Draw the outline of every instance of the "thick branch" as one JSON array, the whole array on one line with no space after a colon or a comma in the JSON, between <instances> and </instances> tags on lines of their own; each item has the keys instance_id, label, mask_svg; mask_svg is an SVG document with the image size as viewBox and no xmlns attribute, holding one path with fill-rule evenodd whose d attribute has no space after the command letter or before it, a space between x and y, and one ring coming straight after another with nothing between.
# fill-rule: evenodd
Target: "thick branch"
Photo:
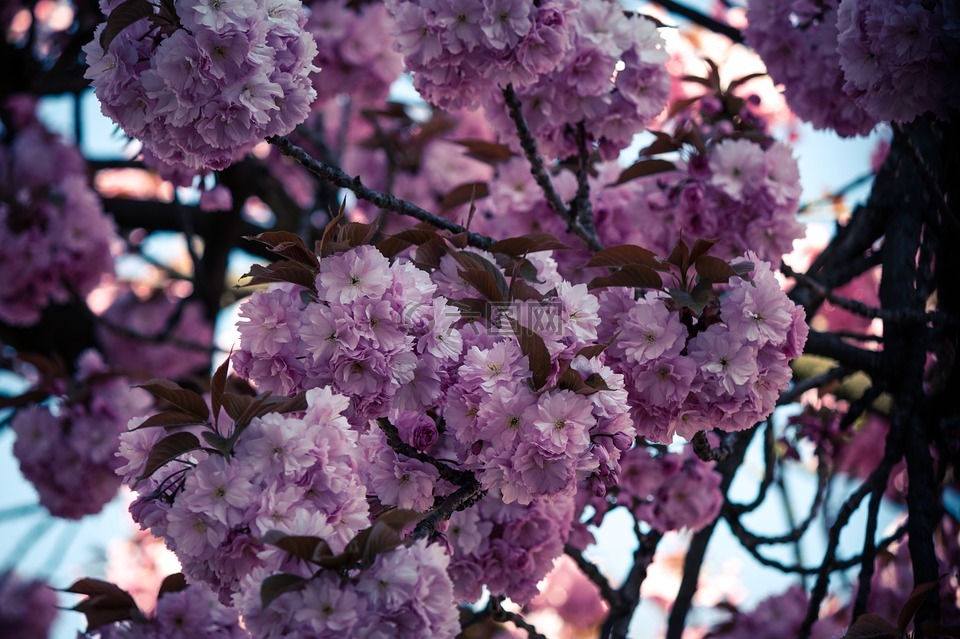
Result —
<instances>
[{"instance_id":1,"label":"thick branch","mask_svg":"<svg viewBox=\"0 0 960 639\"><path fill-rule=\"evenodd\" d=\"M671 13L681 16L700 26L719 34L727 37L733 42L738 44L743 42L743 37L740 31L728 24L719 21L692 8L673 0L652 0L654 4L659 5Z\"/></svg>"}]
</instances>

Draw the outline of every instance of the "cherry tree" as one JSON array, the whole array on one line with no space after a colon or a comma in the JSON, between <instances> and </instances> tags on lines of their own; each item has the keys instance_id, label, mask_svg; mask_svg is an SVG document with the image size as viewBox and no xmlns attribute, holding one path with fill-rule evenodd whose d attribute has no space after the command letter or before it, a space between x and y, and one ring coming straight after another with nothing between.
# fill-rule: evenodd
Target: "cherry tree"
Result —
<instances>
[{"instance_id":1,"label":"cherry tree","mask_svg":"<svg viewBox=\"0 0 960 639\"><path fill-rule=\"evenodd\" d=\"M4 33L0 79L0 428L14 439L12 452L50 519L93 516L121 492L142 535L102 576L49 578L85 617L85 637L381 637L960 637L956 404L958 188L960 12L953 4L912 0L759 0L697 8L669 0L626 6L612 0L349 0L12 0L0 9ZM821 199L803 199L796 149L803 122L845 138L882 132L870 172ZM13 569L36 539L18 544L0 575L0 636L46 637L56 612L53 591ZM752 582L754 605L743 605L732 583L713 584L704 559L724 529L755 563L793 578L782 593ZM87 147L106 132L82 108L94 98L128 153L104 158ZM51 132L43 107L64 94L74 106L71 140ZM635 549L618 559L622 574L599 560L603 532L618 527ZM816 241L810 213L830 213L830 238ZM785 528L759 516L777 498L784 505ZM798 470L812 481L809 497L787 482ZM180 249L158 254L150 246L172 233ZM0 509L0 523L33 511L29 506ZM158 554L166 551L180 568L168 572ZM235 327L213 330L235 311ZM882 508L899 513L887 530Z\"/></svg>"}]
</instances>

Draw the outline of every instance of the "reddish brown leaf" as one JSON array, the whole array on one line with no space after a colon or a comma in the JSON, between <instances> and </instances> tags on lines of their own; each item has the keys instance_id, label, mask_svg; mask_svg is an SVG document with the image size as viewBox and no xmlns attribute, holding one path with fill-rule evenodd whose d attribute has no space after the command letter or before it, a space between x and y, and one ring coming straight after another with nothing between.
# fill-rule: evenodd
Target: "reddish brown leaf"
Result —
<instances>
[{"instance_id":1,"label":"reddish brown leaf","mask_svg":"<svg viewBox=\"0 0 960 639\"><path fill-rule=\"evenodd\" d=\"M516 257L541 251L554 250L570 250L570 247L551 234L542 232L538 232L495 242L488 250L492 253L498 253Z\"/></svg>"},{"instance_id":2,"label":"reddish brown leaf","mask_svg":"<svg viewBox=\"0 0 960 639\"><path fill-rule=\"evenodd\" d=\"M176 573L166 576L162 582L158 592L158 599L166 594L183 591L187 588L187 583L183 573Z\"/></svg>"},{"instance_id":3,"label":"reddish brown leaf","mask_svg":"<svg viewBox=\"0 0 960 639\"><path fill-rule=\"evenodd\" d=\"M621 185L632 180L669 171L672 171L676 169L675 165L671 162L661 159L645 159L637 162L623 170L616 181L605 185L607 187L613 187Z\"/></svg>"},{"instance_id":4,"label":"reddish brown leaf","mask_svg":"<svg viewBox=\"0 0 960 639\"><path fill-rule=\"evenodd\" d=\"M551 371L551 359L543 339L533 331L511 318L510 321L522 351L528 357L534 389L538 390L543 387Z\"/></svg>"},{"instance_id":5,"label":"reddish brown leaf","mask_svg":"<svg viewBox=\"0 0 960 639\"><path fill-rule=\"evenodd\" d=\"M241 277L252 279L245 285L249 286L279 282L286 282L301 286L308 289L313 289L316 277L315 273L303 265L296 262L284 261L265 266L256 264L251 266L250 271Z\"/></svg>"},{"instance_id":6,"label":"reddish brown leaf","mask_svg":"<svg viewBox=\"0 0 960 639\"><path fill-rule=\"evenodd\" d=\"M196 436L188 432L179 432L167 436L154 445L144 465L144 469L138 479L148 478L160 468L170 462L187 453L201 448L200 442Z\"/></svg>"},{"instance_id":7,"label":"reddish brown leaf","mask_svg":"<svg viewBox=\"0 0 960 639\"><path fill-rule=\"evenodd\" d=\"M480 268L473 268L465 270L458 270L459 276L466 282L479 292L484 299L495 302L500 302L504 300L503 294L498 287L495 278L487 271Z\"/></svg>"},{"instance_id":8,"label":"reddish brown leaf","mask_svg":"<svg viewBox=\"0 0 960 639\"><path fill-rule=\"evenodd\" d=\"M922 605L931 592L935 590L939 585L939 581L933 581L918 585L913 590L902 607L898 616L897 626L901 632L906 632L907 628Z\"/></svg>"},{"instance_id":9,"label":"reddish brown leaf","mask_svg":"<svg viewBox=\"0 0 960 639\"><path fill-rule=\"evenodd\" d=\"M457 186L447 193L441 200L438 206L440 212L445 213L461 205L485 198L489 195L489 187L486 182L471 182Z\"/></svg>"},{"instance_id":10,"label":"reddish brown leaf","mask_svg":"<svg viewBox=\"0 0 960 639\"><path fill-rule=\"evenodd\" d=\"M869 613L860 616L848 629L844 639L900 639L901 635L897 628L884 619L874 614Z\"/></svg>"},{"instance_id":11,"label":"reddish brown leaf","mask_svg":"<svg viewBox=\"0 0 960 639\"><path fill-rule=\"evenodd\" d=\"M696 258L695 265L696 271L701 280L712 282L724 282L730 278L737 275L736 271L724 260L710 255L702 255Z\"/></svg>"},{"instance_id":12,"label":"reddish brown leaf","mask_svg":"<svg viewBox=\"0 0 960 639\"><path fill-rule=\"evenodd\" d=\"M663 289L663 284L660 275L655 271L647 266L638 264L625 266L618 271L610 275L597 277L590 281L587 288L594 289L604 287L631 287L636 288Z\"/></svg>"},{"instance_id":13,"label":"reddish brown leaf","mask_svg":"<svg viewBox=\"0 0 960 639\"><path fill-rule=\"evenodd\" d=\"M511 158L515 155L507 146L479 139L463 139L451 141L467 149L466 155L480 161L494 166Z\"/></svg>"},{"instance_id":14,"label":"reddish brown leaf","mask_svg":"<svg viewBox=\"0 0 960 639\"><path fill-rule=\"evenodd\" d=\"M173 410L167 410L151 416L133 430L155 427L173 428L185 426L202 424L206 422L195 415L181 411Z\"/></svg>"},{"instance_id":15,"label":"reddish brown leaf","mask_svg":"<svg viewBox=\"0 0 960 639\"><path fill-rule=\"evenodd\" d=\"M592 256L585 266L589 267L618 267L630 265L643 265L658 270L666 270L664 266L652 251L635 245L619 245L603 249Z\"/></svg>"},{"instance_id":16,"label":"reddish brown leaf","mask_svg":"<svg viewBox=\"0 0 960 639\"><path fill-rule=\"evenodd\" d=\"M138 386L156 397L165 401L184 412L196 417L202 422L209 418L209 410L203 398L195 392L183 388L170 380L154 379Z\"/></svg>"}]
</instances>

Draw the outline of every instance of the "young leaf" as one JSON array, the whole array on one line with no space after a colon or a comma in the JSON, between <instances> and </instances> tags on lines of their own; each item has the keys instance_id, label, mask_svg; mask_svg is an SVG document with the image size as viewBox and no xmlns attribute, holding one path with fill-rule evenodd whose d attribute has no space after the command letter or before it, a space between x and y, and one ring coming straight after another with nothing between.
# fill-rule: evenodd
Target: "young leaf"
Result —
<instances>
[{"instance_id":1,"label":"young leaf","mask_svg":"<svg viewBox=\"0 0 960 639\"><path fill-rule=\"evenodd\" d=\"M465 270L458 269L459 277L469 284L481 294L484 299L495 302L500 302L504 300L503 294L498 287L497 283L491 274L487 271L480 268L472 268Z\"/></svg>"},{"instance_id":2,"label":"young leaf","mask_svg":"<svg viewBox=\"0 0 960 639\"><path fill-rule=\"evenodd\" d=\"M262 608L268 607L270 603L278 597L286 593L302 589L307 584L308 579L297 575L285 573L278 573L265 578L261 586L261 604Z\"/></svg>"},{"instance_id":3,"label":"young leaf","mask_svg":"<svg viewBox=\"0 0 960 639\"><path fill-rule=\"evenodd\" d=\"M613 274L605 276L599 276L590 281L587 288L592 289L604 287L629 287L655 289L659 290L663 288L663 283L659 274L648 266L636 264L637 265L628 265Z\"/></svg>"},{"instance_id":4,"label":"young leaf","mask_svg":"<svg viewBox=\"0 0 960 639\"><path fill-rule=\"evenodd\" d=\"M230 355L224 361L216 370L211 379L210 389L212 413L215 424L218 423L220 411L222 404L222 398L225 391L228 372L230 361Z\"/></svg>"},{"instance_id":5,"label":"young leaf","mask_svg":"<svg viewBox=\"0 0 960 639\"><path fill-rule=\"evenodd\" d=\"M441 258L449 252L448 246L443 238L438 236L433 239L419 246L416 252L415 264L419 267L428 270L433 270L439 267Z\"/></svg>"},{"instance_id":6,"label":"young leaf","mask_svg":"<svg viewBox=\"0 0 960 639\"><path fill-rule=\"evenodd\" d=\"M279 531L271 530L262 538L263 542L280 548L298 558L312 563L316 558L333 556L329 546L322 538L302 535L288 535Z\"/></svg>"},{"instance_id":7,"label":"young leaf","mask_svg":"<svg viewBox=\"0 0 960 639\"><path fill-rule=\"evenodd\" d=\"M596 267L620 267L630 265L643 265L656 270L667 270L652 251L635 245L618 245L603 249L592 256L585 266L589 268Z\"/></svg>"},{"instance_id":8,"label":"young leaf","mask_svg":"<svg viewBox=\"0 0 960 639\"><path fill-rule=\"evenodd\" d=\"M209 411L205 402L201 396L195 392L183 388L172 381L160 379L154 379L138 386L156 397L165 401L176 407L184 412L197 417L202 422L209 418Z\"/></svg>"},{"instance_id":9,"label":"young leaf","mask_svg":"<svg viewBox=\"0 0 960 639\"><path fill-rule=\"evenodd\" d=\"M860 616L856 620L848 629L844 639L900 639L902 636L898 629L881 617L877 615L868 613Z\"/></svg>"},{"instance_id":10,"label":"young leaf","mask_svg":"<svg viewBox=\"0 0 960 639\"><path fill-rule=\"evenodd\" d=\"M253 400L253 397L229 392L225 392L222 396L222 405L228 416L235 422L239 420L241 416Z\"/></svg>"},{"instance_id":11,"label":"young leaf","mask_svg":"<svg viewBox=\"0 0 960 639\"><path fill-rule=\"evenodd\" d=\"M271 251L286 258L315 270L319 267L319 263L316 254L309 250L299 236L293 233L285 231L271 231L252 236L243 236L247 240L259 242L269 247Z\"/></svg>"},{"instance_id":12,"label":"young leaf","mask_svg":"<svg viewBox=\"0 0 960 639\"><path fill-rule=\"evenodd\" d=\"M158 599L168 593L179 592L185 590L188 584L183 573L174 573L164 578L158 592Z\"/></svg>"},{"instance_id":13,"label":"young leaf","mask_svg":"<svg viewBox=\"0 0 960 639\"><path fill-rule=\"evenodd\" d=\"M700 238L695 241L693 246L690 250L689 262L695 262L700 256L708 253L720 240L720 238Z\"/></svg>"},{"instance_id":14,"label":"young leaf","mask_svg":"<svg viewBox=\"0 0 960 639\"><path fill-rule=\"evenodd\" d=\"M460 185L454 188L445 195L441 200L438 206L440 213L445 213L461 205L485 198L489 195L489 185L485 182L468 182Z\"/></svg>"},{"instance_id":15,"label":"young leaf","mask_svg":"<svg viewBox=\"0 0 960 639\"><path fill-rule=\"evenodd\" d=\"M364 224L356 222L349 222L342 225L337 234L337 241L347 243L351 248L367 244L373 239L377 232L377 223Z\"/></svg>"},{"instance_id":16,"label":"young leaf","mask_svg":"<svg viewBox=\"0 0 960 639\"><path fill-rule=\"evenodd\" d=\"M495 242L488 250L492 253L498 253L516 257L541 251L554 250L568 250L572 249L550 233L538 232Z\"/></svg>"},{"instance_id":17,"label":"young leaf","mask_svg":"<svg viewBox=\"0 0 960 639\"><path fill-rule=\"evenodd\" d=\"M77 581L64 591L84 595L89 597L71 608L85 615L89 632L104 625L118 621L142 619L143 615L132 596L126 591L111 583L95 579L87 578Z\"/></svg>"},{"instance_id":18,"label":"young leaf","mask_svg":"<svg viewBox=\"0 0 960 639\"><path fill-rule=\"evenodd\" d=\"M111 43L123 30L141 20L154 16L154 6L147 0L127 0L112 10L106 21L106 25L100 37L100 43L104 52L108 51Z\"/></svg>"},{"instance_id":19,"label":"young leaf","mask_svg":"<svg viewBox=\"0 0 960 639\"><path fill-rule=\"evenodd\" d=\"M933 581L918 585L914 588L901 609L898 617L897 626L901 632L905 632L910 623L930 593L932 591L939 586L939 581Z\"/></svg>"},{"instance_id":20,"label":"young leaf","mask_svg":"<svg viewBox=\"0 0 960 639\"><path fill-rule=\"evenodd\" d=\"M467 270L478 268L485 270L493 279L497 289L499 290L501 299L505 299L508 295L508 288L504 276L499 267L483 257L473 252L460 250L462 251L452 251L449 253L458 263L462 269Z\"/></svg>"},{"instance_id":21,"label":"young leaf","mask_svg":"<svg viewBox=\"0 0 960 639\"><path fill-rule=\"evenodd\" d=\"M133 430L139 430L154 427L163 427L168 429L185 426L201 424L206 422L195 415L185 412L174 410L166 410L151 416Z\"/></svg>"},{"instance_id":22,"label":"young leaf","mask_svg":"<svg viewBox=\"0 0 960 639\"><path fill-rule=\"evenodd\" d=\"M676 168L674 164L666 160L658 159L648 159L639 161L628 167L622 171L616 181L604 185L607 187L614 187L639 178L675 170Z\"/></svg>"},{"instance_id":23,"label":"young leaf","mask_svg":"<svg viewBox=\"0 0 960 639\"><path fill-rule=\"evenodd\" d=\"M309 289L314 287L316 277L315 273L308 268L296 262L282 261L265 266L258 264L253 264L248 272L240 278L252 278L244 286L251 286L279 282L291 283Z\"/></svg>"},{"instance_id":24,"label":"young leaf","mask_svg":"<svg viewBox=\"0 0 960 639\"><path fill-rule=\"evenodd\" d=\"M507 146L479 139L463 139L451 141L467 149L465 155L480 161L494 166L511 158L515 155Z\"/></svg>"},{"instance_id":25,"label":"young leaf","mask_svg":"<svg viewBox=\"0 0 960 639\"><path fill-rule=\"evenodd\" d=\"M736 271L724 260L710 255L701 255L696 258L695 266L697 274L701 280L712 282L724 282L730 278L737 275Z\"/></svg>"},{"instance_id":26,"label":"young leaf","mask_svg":"<svg viewBox=\"0 0 960 639\"><path fill-rule=\"evenodd\" d=\"M675 266L685 272L689 265L690 252L688 246L681 237L676 244L669 255L666 259L666 262Z\"/></svg>"},{"instance_id":27,"label":"young leaf","mask_svg":"<svg viewBox=\"0 0 960 639\"><path fill-rule=\"evenodd\" d=\"M164 465L187 453L201 448L200 442L194 434L187 432L179 432L167 436L154 445L145 463L143 472L137 479L146 479Z\"/></svg>"},{"instance_id":28,"label":"young leaf","mask_svg":"<svg viewBox=\"0 0 960 639\"><path fill-rule=\"evenodd\" d=\"M538 390L542 388L551 372L551 359L543 338L530 329L510 317L510 322L515 333L522 351L528 357L534 389Z\"/></svg>"},{"instance_id":29,"label":"young leaf","mask_svg":"<svg viewBox=\"0 0 960 639\"><path fill-rule=\"evenodd\" d=\"M678 142L674 140L670 134L662 131L649 131L655 136L656 140L652 143L640 151L639 156L646 157L679 150L680 146Z\"/></svg>"},{"instance_id":30,"label":"young leaf","mask_svg":"<svg viewBox=\"0 0 960 639\"><path fill-rule=\"evenodd\" d=\"M743 278L747 275L754 270L754 264L751 262L745 261L731 264L731 266L737 276Z\"/></svg>"}]
</instances>

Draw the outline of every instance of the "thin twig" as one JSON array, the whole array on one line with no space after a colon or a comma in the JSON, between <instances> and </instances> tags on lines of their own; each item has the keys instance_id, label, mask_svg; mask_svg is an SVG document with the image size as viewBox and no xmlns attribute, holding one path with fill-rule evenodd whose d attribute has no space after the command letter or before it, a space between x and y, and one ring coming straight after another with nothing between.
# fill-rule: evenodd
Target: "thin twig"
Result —
<instances>
[{"instance_id":1,"label":"thin twig","mask_svg":"<svg viewBox=\"0 0 960 639\"><path fill-rule=\"evenodd\" d=\"M377 422L380 428L384 433L388 443L395 452L419 461L433 465L438 471L442 478L458 486L465 486L469 484L476 484L475 476L470 472L457 469L425 453L402 441L397 427L385 418L378 418Z\"/></svg>"},{"instance_id":2,"label":"thin twig","mask_svg":"<svg viewBox=\"0 0 960 639\"><path fill-rule=\"evenodd\" d=\"M369 202L383 209L388 210L429 223L437 228L455 233L466 233L467 240L470 245L479 248L487 248L493 244L493 239L473 232L468 232L464 227L437 216L414 204L391 195L382 193L364 186L359 176L351 177L341 169L315 159L302 148L291 142L287 137L273 136L266 141L275 146L285 155L292 158L313 174L338 186L352 191L358 198Z\"/></svg>"},{"instance_id":3,"label":"thin twig","mask_svg":"<svg viewBox=\"0 0 960 639\"><path fill-rule=\"evenodd\" d=\"M610 605L611 609L620 605L621 599L620 594L611 586L609 582L596 565L584 557L582 552L577 548L568 543L564 548L565 554L573 559L580 569L583 574L599 589L602 596Z\"/></svg>"}]
</instances>

